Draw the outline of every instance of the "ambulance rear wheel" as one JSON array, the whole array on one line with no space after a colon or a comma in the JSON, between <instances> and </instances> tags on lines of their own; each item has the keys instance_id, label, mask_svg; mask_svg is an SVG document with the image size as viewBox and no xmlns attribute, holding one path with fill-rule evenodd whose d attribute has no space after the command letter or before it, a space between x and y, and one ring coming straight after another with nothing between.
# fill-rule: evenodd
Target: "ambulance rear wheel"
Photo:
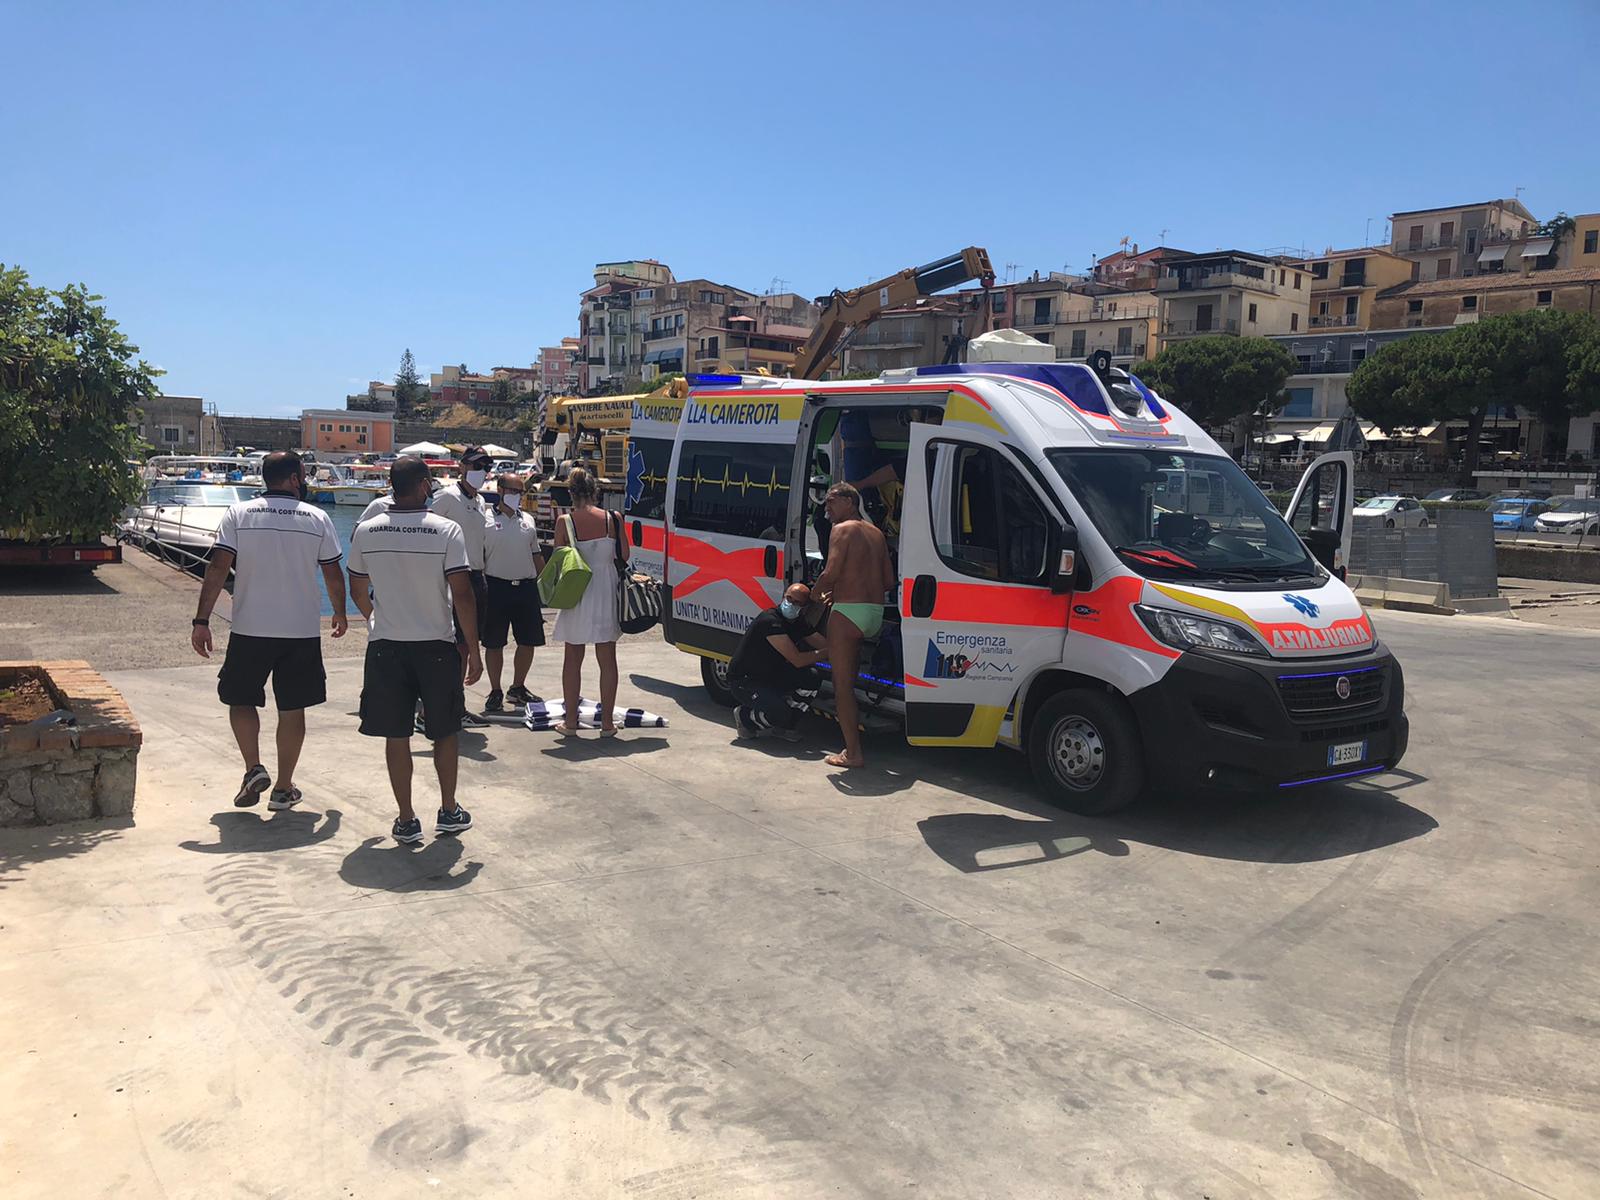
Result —
<instances>
[{"instance_id":1,"label":"ambulance rear wheel","mask_svg":"<svg viewBox=\"0 0 1600 1200\"><path fill-rule=\"evenodd\" d=\"M1028 734L1028 755L1037 783L1051 803L1075 813L1094 815L1116 811L1133 803L1143 790L1144 774L1139 735L1133 717L1119 697L1086 689L1073 689L1059 693L1045 702L1033 719Z\"/></svg>"},{"instance_id":2,"label":"ambulance rear wheel","mask_svg":"<svg viewBox=\"0 0 1600 1200\"><path fill-rule=\"evenodd\" d=\"M702 659L702 680L710 698L716 703L725 707L734 707L737 701L727 684L727 674L728 664L723 661L706 657Z\"/></svg>"}]
</instances>

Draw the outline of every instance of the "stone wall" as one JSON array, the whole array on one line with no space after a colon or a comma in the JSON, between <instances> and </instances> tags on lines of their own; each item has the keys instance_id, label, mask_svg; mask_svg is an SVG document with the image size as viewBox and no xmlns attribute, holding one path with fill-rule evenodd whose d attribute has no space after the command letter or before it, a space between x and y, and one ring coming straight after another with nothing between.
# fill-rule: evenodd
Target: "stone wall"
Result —
<instances>
[{"instance_id":1,"label":"stone wall","mask_svg":"<svg viewBox=\"0 0 1600 1200\"><path fill-rule=\"evenodd\" d=\"M121 695L84 661L51 662L0 662L0 679L14 677L18 671L42 672L57 704L73 713L74 725L12 726L0 731L0 826L38 824L132 815L142 733Z\"/></svg>"}]
</instances>

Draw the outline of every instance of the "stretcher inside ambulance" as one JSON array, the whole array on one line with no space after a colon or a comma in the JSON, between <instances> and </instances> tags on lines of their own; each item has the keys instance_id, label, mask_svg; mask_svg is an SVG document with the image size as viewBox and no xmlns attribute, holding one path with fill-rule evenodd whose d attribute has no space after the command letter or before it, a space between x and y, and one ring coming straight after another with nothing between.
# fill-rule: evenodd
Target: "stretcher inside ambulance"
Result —
<instances>
[{"instance_id":1,"label":"stretcher inside ambulance","mask_svg":"<svg viewBox=\"0 0 1600 1200\"><path fill-rule=\"evenodd\" d=\"M1353 458L1336 452L1312 463L1284 518L1202 428L1123 371L1072 364L966 364L887 373L875 380L820 383L759 377L716 377L694 386L680 408L635 438L627 504L634 543L661 564L667 640L701 658L707 691L728 703L725 669L745 627L793 581L814 581L826 560L828 531L819 506L827 485L842 478L862 488L868 515L886 532L900 585L885 601L885 628L864 650L857 690L868 727L894 725L915 745L1005 746L1025 752L1047 797L1078 812L1109 812L1152 788L1182 792L1209 786L1288 788L1358 777L1395 766L1407 747L1402 673L1341 577L1349 540ZM828 709L829 684L820 680L819 708Z\"/></svg>"}]
</instances>

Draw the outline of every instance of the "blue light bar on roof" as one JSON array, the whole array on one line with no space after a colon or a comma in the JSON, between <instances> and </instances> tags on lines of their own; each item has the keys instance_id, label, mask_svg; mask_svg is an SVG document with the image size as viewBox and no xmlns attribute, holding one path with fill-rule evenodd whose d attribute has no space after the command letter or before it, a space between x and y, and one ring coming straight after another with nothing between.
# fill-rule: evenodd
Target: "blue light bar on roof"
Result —
<instances>
[{"instance_id":1,"label":"blue light bar on roof","mask_svg":"<svg viewBox=\"0 0 1600 1200\"><path fill-rule=\"evenodd\" d=\"M742 377L738 375L691 374L687 378L690 385L695 387L739 385L743 382Z\"/></svg>"}]
</instances>

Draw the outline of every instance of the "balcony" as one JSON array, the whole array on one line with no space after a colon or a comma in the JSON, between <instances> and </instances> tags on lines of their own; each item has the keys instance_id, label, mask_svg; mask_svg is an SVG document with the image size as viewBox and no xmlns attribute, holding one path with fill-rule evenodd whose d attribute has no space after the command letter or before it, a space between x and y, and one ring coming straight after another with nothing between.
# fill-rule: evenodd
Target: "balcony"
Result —
<instances>
[{"instance_id":1,"label":"balcony","mask_svg":"<svg viewBox=\"0 0 1600 1200\"><path fill-rule=\"evenodd\" d=\"M1097 311L1052 314L1046 321L1040 321L1029 319L1016 321L1018 328L1041 328L1148 320L1158 316L1158 306L1150 305L1110 311L1104 308Z\"/></svg>"},{"instance_id":2,"label":"balcony","mask_svg":"<svg viewBox=\"0 0 1600 1200\"><path fill-rule=\"evenodd\" d=\"M1357 327L1359 319L1358 314L1322 314L1309 316L1309 327L1314 329L1325 328Z\"/></svg>"},{"instance_id":3,"label":"balcony","mask_svg":"<svg viewBox=\"0 0 1600 1200\"><path fill-rule=\"evenodd\" d=\"M1409 241L1398 248L1397 253L1421 253L1435 250L1455 248L1460 242L1459 234L1441 238L1437 237L1420 241Z\"/></svg>"},{"instance_id":4,"label":"balcony","mask_svg":"<svg viewBox=\"0 0 1600 1200\"><path fill-rule=\"evenodd\" d=\"M603 356L590 355L584 360L589 366L602 365L607 361Z\"/></svg>"},{"instance_id":5,"label":"balcony","mask_svg":"<svg viewBox=\"0 0 1600 1200\"><path fill-rule=\"evenodd\" d=\"M1113 358L1129 358L1137 360L1146 357L1147 342L1139 341L1125 346L1120 344L1112 349Z\"/></svg>"},{"instance_id":6,"label":"balcony","mask_svg":"<svg viewBox=\"0 0 1600 1200\"><path fill-rule=\"evenodd\" d=\"M1238 319L1214 317L1207 320L1188 319L1170 320L1162 322L1162 334L1169 337L1224 334L1236 334L1240 331Z\"/></svg>"},{"instance_id":7,"label":"balcony","mask_svg":"<svg viewBox=\"0 0 1600 1200\"><path fill-rule=\"evenodd\" d=\"M1363 358L1341 357L1326 358L1301 356L1297 359L1293 374L1297 375L1314 374L1350 374L1362 363Z\"/></svg>"},{"instance_id":8,"label":"balcony","mask_svg":"<svg viewBox=\"0 0 1600 1200\"><path fill-rule=\"evenodd\" d=\"M1181 277L1167 276L1157 281L1156 290L1160 292L1241 289L1276 294L1281 286L1264 278L1237 272L1220 271L1201 276L1187 275Z\"/></svg>"}]
</instances>

